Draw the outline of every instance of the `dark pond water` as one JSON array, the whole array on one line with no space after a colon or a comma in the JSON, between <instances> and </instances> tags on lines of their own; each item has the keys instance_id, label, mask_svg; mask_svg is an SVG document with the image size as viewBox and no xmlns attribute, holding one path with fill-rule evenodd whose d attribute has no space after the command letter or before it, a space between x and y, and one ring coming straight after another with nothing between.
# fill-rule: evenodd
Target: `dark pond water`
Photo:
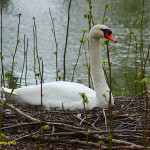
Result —
<instances>
[{"instance_id":1,"label":"dark pond water","mask_svg":"<svg viewBox=\"0 0 150 150\"><path fill-rule=\"evenodd\" d=\"M35 77L33 68L34 64L34 59L33 51L34 47L33 32L33 17L35 17L37 29L37 43L39 55L41 57L43 57L44 63L44 78L45 82L55 81L56 76L55 69L55 55L52 53L56 50L54 38L52 31L52 24L49 13L49 7L51 10L51 12L54 19L56 34L58 45L58 67L63 69L63 53L65 45L66 30L67 24L67 14L68 6L65 0L32 0L32 2L28 0L22 0L18 1L14 0L5 0L2 11L3 11L3 47L2 47L4 59L4 71L7 72L11 70L12 60L12 53L14 53L16 45L17 33L18 19L17 14L21 13L20 29L20 33L19 37L20 41L18 47L15 59L17 63L14 68L14 72L16 77L20 77L23 64L24 54L24 34L29 41L28 52L28 64L27 81L28 85L35 84ZM111 43L111 47L115 46L116 50L111 51L110 55L112 64L112 76L114 77L113 84L113 89L119 94L124 91L125 83L125 79L123 74L126 70L125 71L125 66L128 53L129 34L132 29L137 35L138 42L140 39L140 26L135 23L141 19L142 0L94 0L92 1L95 6L92 11L93 13L95 23L96 22L102 23L102 20L104 12L104 3L108 3L112 6L108 9L106 17L109 17L109 22L104 23L113 31L113 36L117 39L118 43L117 44ZM73 0L71 7L71 14L69 35L67 52L66 61L66 80L70 81L72 76L73 68L76 62L79 48L80 44L80 40L82 36L82 29L88 29L87 21L84 17L84 15L88 10L88 4L83 0ZM150 20L149 16L150 12L150 1L146 0L145 2L144 25L143 23L144 33L144 50L146 55L150 42ZM130 52L128 66L128 77L130 89L132 90L134 89L135 67L135 41L133 37L130 48ZM75 82L81 82L86 85L88 84L87 68L82 65L86 63L85 55L82 55L79 60L78 65L76 69L75 76ZM103 60L107 60L106 51L106 46L101 46ZM149 72L149 64L147 64L147 76ZM81 52L84 53L84 48L82 48ZM22 81L24 83L24 75ZM138 53L140 53L139 48L138 49ZM138 59L140 63L140 58L138 58ZM88 34L85 35L88 37ZM140 72L140 69L137 71ZM0 4L2 4L1 0ZM1 64L0 69L1 71ZM63 76L63 70L62 73Z\"/></svg>"}]
</instances>

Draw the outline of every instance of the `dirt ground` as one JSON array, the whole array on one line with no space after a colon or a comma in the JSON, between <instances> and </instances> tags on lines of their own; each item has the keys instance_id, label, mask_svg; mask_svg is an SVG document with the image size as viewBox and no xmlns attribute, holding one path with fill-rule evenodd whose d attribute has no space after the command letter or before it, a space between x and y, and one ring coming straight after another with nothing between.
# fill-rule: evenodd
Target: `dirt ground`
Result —
<instances>
[{"instance_id":1,"label":"dirt ground","mask_svg":"<svg viewBox=\"0 0 150 150\"><path fill-rule=\"evenodd\" d=\"M88 128L89 134L86 132L87 128L87 123L84 111L79 110L73 111L52 109L54 110L45 110L43 107L43 126L48 124L50 128L48 130L44 130L41 134L41 139L40 136L40 129L41 123L39 122L41 113L39 108L35 107L28 107L22 106L15 104L14 107L19 109L24 115L20 114L15 110L6 105L3 106L2 111L2 132L7 137L2 139L0 142L1 149L6 150L24 150L28 149L34 150L38 149L39 146L45 150L80 150L87 149L91 150L104 149L108 149L111 142L110 129L110 122L109 117L108 110L103 111L102 109L96 108L87 112L88 124ZM147 125L147 130L145 131L146 123L145 125L146 109L146 101L144 98L141 100L135 97L129 98L125 98L119 97L115 99L115 105L113 108L113 128L112 149L118 150L125 149L143 149L143 144L147 145L147 149L150 149L150 104L148 104ZM28 115L26 118L24 114ZM88 144L86 143L88 138ZM28 118L30 116L33 118Z\"/></svg>"}]
</instances>

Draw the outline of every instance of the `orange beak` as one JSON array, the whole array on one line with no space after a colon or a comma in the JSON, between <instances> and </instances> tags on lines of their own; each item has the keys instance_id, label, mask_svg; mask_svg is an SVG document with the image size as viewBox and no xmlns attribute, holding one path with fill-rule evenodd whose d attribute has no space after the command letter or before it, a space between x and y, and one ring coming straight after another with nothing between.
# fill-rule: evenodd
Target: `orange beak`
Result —
<instances>
[{"instance_id":1,"label":"orange beak","mask_svg":"<svg viewBox=\"0 0 150 150\"><path fill-rule=\"evenodd\" d=\"M111 34L108 34L108 32L105 33L105 38L106 38L116 43L117 43L117 42Z\"/></svg>"}]
</instances>

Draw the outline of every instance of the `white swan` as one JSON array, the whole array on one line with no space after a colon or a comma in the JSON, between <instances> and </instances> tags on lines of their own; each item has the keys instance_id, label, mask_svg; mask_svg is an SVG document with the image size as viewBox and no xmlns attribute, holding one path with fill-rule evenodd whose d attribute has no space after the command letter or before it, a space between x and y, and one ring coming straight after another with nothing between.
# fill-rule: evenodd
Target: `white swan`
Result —
<instances>
[{"instance_id":1,"label":"white swan","mask_svg":"<svg viewBox=\"0 0 150 150\"><path fill-rule=\"evenodd\" d=\"M46 107L59 107L59 109L62 109L62 104L65 109L71 109L69 110L79 109L83 109L83 105L82 101L83 101L79 93L85 93L88 98L89 103L85 106L89 109L91 109L94 107L107 108L108 106L109 96L109 92L110 90L105 80L104 74L101 62L102 61L99 47L100 45L100 38L104 38L104 37L114 42L116 42L116 40L110 35L112 34L111 30L107 27L103 25L96 25L90 30L89 35L90 54L90 58L91 74L92 78L95 90L95 91L81 84L70 82L65 82L61 81L57 82L52 82L43 84L43 106ZM20 103L24 103L34 105L40 105L41 103L41 85L35 85L33 86L29 86L16 89L15 88L10 97L14 100L19 102ZM12 89L2 88L2 90L6 93L11 93ZM114 105L114 100L113 96L111 97L112 101L112 105ZM101 95L106 94L106 98Z\"/></svg>"}]
</instances>

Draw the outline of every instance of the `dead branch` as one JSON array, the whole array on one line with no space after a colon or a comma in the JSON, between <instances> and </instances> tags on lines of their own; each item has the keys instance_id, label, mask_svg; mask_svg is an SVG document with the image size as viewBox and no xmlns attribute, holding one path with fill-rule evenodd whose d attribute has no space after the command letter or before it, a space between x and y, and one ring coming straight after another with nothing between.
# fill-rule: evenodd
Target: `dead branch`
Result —
<instances>
[{"instance_id":1,"label":"dead branch","mask_svg":"<svg viewBox=\"0 0 150 150\"><path fill-rule=\"evenodd\" d=\"M11 105L6 102L5 105L13 110L19 114L23 116L29 120L33 121L34 122L40 122L40 120L34 118L28 115L21 111L17 108L16 108L12 105Z\"/></svg>"}]
</instances>

